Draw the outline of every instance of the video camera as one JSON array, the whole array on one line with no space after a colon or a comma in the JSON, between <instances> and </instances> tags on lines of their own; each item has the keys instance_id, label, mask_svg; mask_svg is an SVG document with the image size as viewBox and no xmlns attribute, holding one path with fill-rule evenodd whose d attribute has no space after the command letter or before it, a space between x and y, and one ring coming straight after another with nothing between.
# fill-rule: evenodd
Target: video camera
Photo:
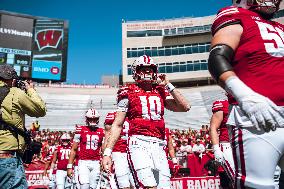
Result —
<instances>
[{"instance_id":1,"label":"video camera","mask_svg":"<svg viewBox=\"0 0 284 189\"><path fill-rule=\"evenodd\" d=\"M26 93L26 83L25 85L24 81L17 79L15 82L15 87L20 88L20 89L25 91Z\"/></svg>"}]
</instances>

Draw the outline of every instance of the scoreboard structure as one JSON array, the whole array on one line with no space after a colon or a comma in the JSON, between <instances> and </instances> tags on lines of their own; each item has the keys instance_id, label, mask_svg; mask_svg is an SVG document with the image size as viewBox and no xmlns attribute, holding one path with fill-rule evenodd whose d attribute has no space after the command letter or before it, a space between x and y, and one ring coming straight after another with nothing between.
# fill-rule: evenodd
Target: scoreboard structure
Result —
<instances>
[{"instance_id":1,"label":"scoreboard structure","mask_svg":"<svg viewBox=\"0 0 284 189\"><path fill-rule=\"evenodd\" d=\"M58 81L62 82L66 81L67 67L68 34L68 21L63 20L26 15L4 11L0 11L0 64L9 64L13 66L21 78L26 79L30 79L43 82L48 81Z\"/></svg>"}]
</instances>

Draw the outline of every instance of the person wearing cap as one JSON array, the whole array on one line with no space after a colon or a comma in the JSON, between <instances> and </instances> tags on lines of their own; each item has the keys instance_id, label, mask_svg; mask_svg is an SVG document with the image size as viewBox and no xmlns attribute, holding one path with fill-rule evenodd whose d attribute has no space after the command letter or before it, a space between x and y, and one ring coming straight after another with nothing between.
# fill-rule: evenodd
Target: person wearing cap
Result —
<instances>
[{"instance_id":1,"label":"person wearing cap","mask_svg":"<svg viewBox=\"0 0 284 189\"><path fill-rule=\"evenodd\" d=\"M203 156L201 154L205 152L205 148L203 144L199 143L202 141L199 139L200 138L196 139L196 144L193 145L192 152L193 152L198 155Z\"/></svg>"},{"instance_id":2,"label":"person wearing cap","mask_svg":"<svg viewBox=\"0 0 284 189\"><path fill-rule=\"evenodd\" d=\"M46 112L46 107L44 102L38 94L33 87L33 83L31 82L24 81L26 92L14 86L15 86L15 82L18 77L16 72L12 66L3 63L0 67L0 102L1 104L0 119L0 184L1 188L28 188L25 174L23 164L21 157L26 147L25 141L22 135L11 131L7 129L6 125L10 125L10 126L24 131L25 123L25 115L33 117L41 117L45 116Z\"/></svg>"}]
</instances>

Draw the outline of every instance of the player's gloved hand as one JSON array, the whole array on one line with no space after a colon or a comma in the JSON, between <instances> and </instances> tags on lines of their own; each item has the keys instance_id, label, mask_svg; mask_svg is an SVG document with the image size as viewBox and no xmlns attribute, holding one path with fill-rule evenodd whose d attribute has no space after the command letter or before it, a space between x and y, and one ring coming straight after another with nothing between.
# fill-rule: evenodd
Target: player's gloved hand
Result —
<instances>
[{"instance_id":1,"label":"player's gloved hand","mask_svg":"<svg viewBox=\"0 0 284 189\"><path fill-rule=\"evenodd\" d=\"M213 149L215 160L221 164L223 164L225 160L224 157L223 153L220 148L218 144L214 144L216 145L213 145Z\"/></svg>"},{"instance_id":2,"label":"player's gloved hand","mask_svg":"<svg viewBox=\"0 0 284 189\"><path fill-rule=\"evenodd\" d=\"M230 76L225 82L226 88L236 99L241 109L250 120L255 127L259 130L263 129L265 132L269 132L271 130L275 130L277 126L284 126L284 115L279 107L269 99L255 92L242 82L239 78L235 76Z\"/></svg>"}]
</instances>

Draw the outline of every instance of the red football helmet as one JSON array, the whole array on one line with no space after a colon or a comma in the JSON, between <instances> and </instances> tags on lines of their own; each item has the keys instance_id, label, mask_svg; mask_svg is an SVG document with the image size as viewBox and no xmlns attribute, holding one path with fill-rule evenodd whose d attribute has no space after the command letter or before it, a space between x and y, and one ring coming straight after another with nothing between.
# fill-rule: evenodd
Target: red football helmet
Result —
<instances>
[{"instance_id":1,"label":"red football helmet","mask_svg":"<svg viewBox=\"0 0 284 189\"><path fill-rule=\"evenodd\" d=\"M142 56L141 56L134 61L132 65L133 79L137 82L156 82L157 79L158 67L150 56L144 55ZM149 69L150 68L152 69Z\"/></svg>"},{"instance_id":2,"label":"red football helmet","mask_svg":"<svg viewBox=\"0 0 284 189\"><path fill-rule=\"evenodd\" d=\"M70 135L66 133L64 134L60 137L60 139L62 143L62 145L66 146L70 143L71 139Z\"/></svg>"},{"instance_id":3,"label":"red football helmet","mask_svg":"<svg viewBox=\"0 0 284 189\"><path fill-rule=\"evenodd\" d=\"M264 15L271 16L272 17L275 12L278 11L280 3L283 0L233 0L233 4L239 7L240 7L254 11L258 12L259 13Z\"/></svg>"},{"instance_id":4,"label":"red football helmet","mask_svg":"<svg viewBox=\"0 0 284 189\"><path fill-rule=\"evenodd\" d=\"M86 124L89 126L94 127L98 125L100 116L98 111L95 109L94 108L90 108L86 113L85 116L86 120Z\"/></svg>"}]
</instances>

